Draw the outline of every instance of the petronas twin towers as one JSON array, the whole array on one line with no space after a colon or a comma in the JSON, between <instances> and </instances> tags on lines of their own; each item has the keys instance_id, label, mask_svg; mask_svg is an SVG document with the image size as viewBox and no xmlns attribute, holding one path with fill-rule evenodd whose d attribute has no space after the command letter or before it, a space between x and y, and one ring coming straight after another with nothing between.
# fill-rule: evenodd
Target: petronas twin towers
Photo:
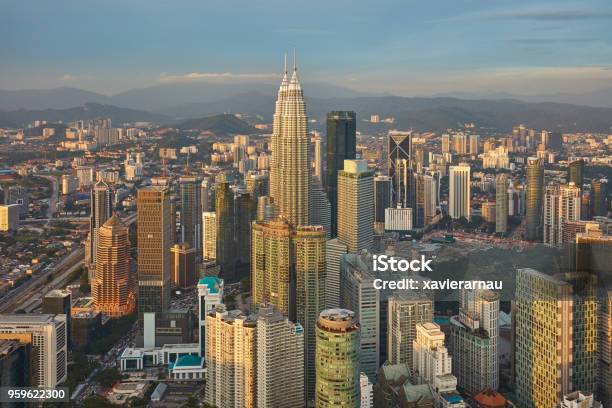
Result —
<instances>
[{"instance_id":1,"label":"petronas twin towers","mask_svg":"<svg viewBox=\"0 0 612 408\"><path fill-rule=\"evenodd\" d=\"M270 178L270 194L279 211L279 215L296 227L310 224L310 194L311 178L309 154L309 142L308 121L302 89L297 76L297 70L294 57L294 64L290 80L288 76L287 67L285 59L285 72L278 93L273 120L272 151Z\"/></svg>"}]
</instances>

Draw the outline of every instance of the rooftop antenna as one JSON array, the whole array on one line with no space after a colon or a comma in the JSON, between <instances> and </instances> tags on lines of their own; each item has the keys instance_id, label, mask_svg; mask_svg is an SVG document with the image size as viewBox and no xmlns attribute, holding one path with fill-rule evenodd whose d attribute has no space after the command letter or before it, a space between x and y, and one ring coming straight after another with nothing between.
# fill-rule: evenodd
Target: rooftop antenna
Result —
<instances>
[{"instance_id":1,"label":"rooftop antenna","mask_svg":"<svg viewBox=\"0 0 612 408\"><path fill-rule=\"evenodd\" d=\"M293 70L294 72L297 71L296 58L296 52L294 47L293 52Z\"/></svg>"},{"instance_id":2,"label":"rooftop antenna","mask_svg":"<svg viewBox=\"0 0 612 408\"><path fill-rule=\"evenodd\" d=\"M167 169L165 157L162 157L162 177L166 178L167 176Z\"/></svg>"},{"instance_id":3,"label":"rooftop antenna","mask_svg":"<svg viewBox=\"0 0 612 408\"><path fill-rule=\"evenodd\" d=\"M284 56L284 73L287 74L287 53L285 53Z\"/></svg>"}]
</instances>

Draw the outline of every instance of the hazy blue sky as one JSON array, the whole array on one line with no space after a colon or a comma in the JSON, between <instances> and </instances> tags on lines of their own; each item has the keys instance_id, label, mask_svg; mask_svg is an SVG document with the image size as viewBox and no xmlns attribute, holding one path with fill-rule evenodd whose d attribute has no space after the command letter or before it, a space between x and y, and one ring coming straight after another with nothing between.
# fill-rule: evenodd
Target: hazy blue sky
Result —
<instances>
[{"instance_id":1,"label":"hazy blue sky","mask_svg":"<svg viewBox=\"0 0 612 408\"><path fill-rule=\"evenodd\" d=\"M357 89L409 95L457 91L499 91L526 93L587 90L612 85L612 4L609 0L514 0L379 0L375 1L313 0L296 2L268 0L0 0L0 88L7 89L71 86L107 93L172 81L219 81L270 80L281 71L284 52L296 48L301 76L304 80L331 82Z\"/></svg>"}]
</instances>

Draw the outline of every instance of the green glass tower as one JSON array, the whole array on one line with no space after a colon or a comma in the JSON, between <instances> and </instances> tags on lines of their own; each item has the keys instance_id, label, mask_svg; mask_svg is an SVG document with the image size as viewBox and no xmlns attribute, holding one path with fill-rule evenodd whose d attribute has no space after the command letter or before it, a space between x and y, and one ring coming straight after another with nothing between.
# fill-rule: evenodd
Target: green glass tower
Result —
<instances>
[{"instance_id":1,"label":"green glass tower","mask_svg":"<svg viewBox=\"0 0 612 408\"><path fill-rule=\"evenodd\" d=\"M320 408L334 407L339 408L360 408L359 350L360 340L360 328L354 312L344 309L327 309L320 313L316 328L316 374L315 407Z\"/></svg>"},{"instance_id":2,"label":"green glass tower","mask_svg":"<svg viewBox=\"0 0 612 408\"><path fill-rule=\"evenodd\" d=\"M333 111L327 113L327 149L325 186L331 206L331 237L337 236L337 182L338 172L343 169L345 159L356 159L356 114L352 111Z\"/></svg>"}]
</instances>

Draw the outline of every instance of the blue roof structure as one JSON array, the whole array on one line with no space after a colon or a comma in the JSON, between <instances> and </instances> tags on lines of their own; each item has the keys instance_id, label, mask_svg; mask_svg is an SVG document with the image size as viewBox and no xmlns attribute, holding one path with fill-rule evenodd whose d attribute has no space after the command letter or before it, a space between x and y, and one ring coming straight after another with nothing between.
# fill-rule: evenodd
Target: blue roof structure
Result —
<instances>
[{"instance_id":1,"label":"blue roof structure","mask_svg":"<svg viewBox=\"0 0 612 408\"><path fill-rule=\"evenodd\" d=\"M209 290L211 294L215 294L219 293L219 290L222 284L223 284L223 280L217 277L208 276L199 280L198 285L203 285L208 286Z\"/></svg>"},{"instance_id":2,"label":"blue roof structure","mask_svg":"<svg viewBox=\"0 0 612 408\"><path fill-rule=\"evenodd\" d=\"M173 367L173 368L186 367L201 367L203 363L203 358L199 356L190 354L188 355L184 355L179 357Z\"/></svg>"}]
</instances>

